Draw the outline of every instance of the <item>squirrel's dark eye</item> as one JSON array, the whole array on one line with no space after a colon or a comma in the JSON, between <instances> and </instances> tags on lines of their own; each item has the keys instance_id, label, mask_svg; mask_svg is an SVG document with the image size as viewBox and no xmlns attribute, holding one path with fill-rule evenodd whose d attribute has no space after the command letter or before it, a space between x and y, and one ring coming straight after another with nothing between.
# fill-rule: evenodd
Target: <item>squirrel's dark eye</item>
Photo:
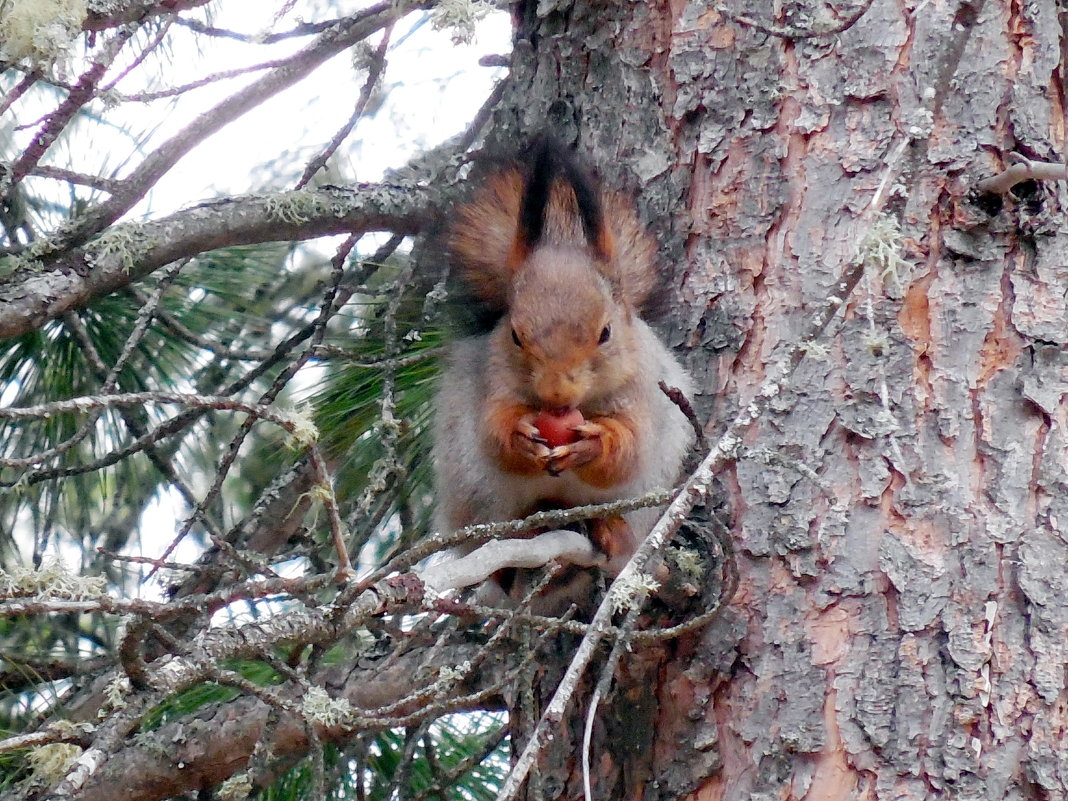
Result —
<instances>
[{"instance_id":1,"label":"squirrel's dark eye","mask_svg":"<svg viewBox=\"0 0 1068 801\"><path fill-rule=\"evenodd\" d=\"M599 344L603 344L609 340L611 333L611 329L610 325L606 325L602 330L599 339Z\"/></svg>"},{"instance_id":2,"label":"squirrel's dark eye","mask_svg":"<svg viewBox=\"0 0 1068 801\"><path fill-rule=\"evenodd\" d=\"M522 344L518 335L514 328L511 328L511 336L514 343L517 347L522 347Z\"/></svg>"}]
</instances>

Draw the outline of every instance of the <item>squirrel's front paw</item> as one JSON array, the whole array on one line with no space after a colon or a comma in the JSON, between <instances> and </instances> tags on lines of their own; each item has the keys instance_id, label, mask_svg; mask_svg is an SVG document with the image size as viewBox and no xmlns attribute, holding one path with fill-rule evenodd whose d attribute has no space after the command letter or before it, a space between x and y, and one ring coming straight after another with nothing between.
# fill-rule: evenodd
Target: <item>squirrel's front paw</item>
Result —
<instances>
[{"instance_id":1,"label":"squirrel's front paw","mask_svg":"<svg viewBox=\"0 0 1068 801\"><path fill-rule=\"evenodd\" d=\"M549 458L552 451L546 444L538 429L533 423L534 415L526 415L517 420L510 439L510 445L515 458L528 463L539 471L547 468Z\"/></svg>"},{"instance_id":2,"label":"squirrel's front paw","mask_svg":"<svg viewBox=\"0 0 1068 801\"><path fill-rule=\"evenodd\" d=\"M554 447L549 455L547 467L550 474L557 475L566 471L580 468L589 464L599 457L604 449L601 438L605 430L604 426L597 423L587 421L570 429L580 437L575 443Z\"/></svg>"}]
</instances>

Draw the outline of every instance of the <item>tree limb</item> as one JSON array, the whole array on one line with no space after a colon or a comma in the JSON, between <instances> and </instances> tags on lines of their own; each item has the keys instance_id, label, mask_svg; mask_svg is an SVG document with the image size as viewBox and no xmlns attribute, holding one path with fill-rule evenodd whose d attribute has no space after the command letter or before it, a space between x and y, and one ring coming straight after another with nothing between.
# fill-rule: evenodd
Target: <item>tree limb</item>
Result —
<instances>
[{"instance_id":1,"label":"tree limb","mask_svg":"<svg viewBox=\"0 0 1068 801\"><path fill-rule=\"evenodd\" d=\"M403 234L417 233L432 218L436 193L414 186L361 184L352 188L328 187L262 195L251 195L205 203L155 221L123 224L45 266L31 262L0 282L0 339L16 336L37 329L64 312L120 289L173 261L222 247L280 241L301 240L341 233L387 230Z\"/></svg>"},{"instance_id":2,"label":"tree limb","mask_svg":"<svg viewBox=\"0 0 1068 801\"><path fill-rule=\"evenodd\" d=\"M1015 163L993 176L977 181L976 188L978 192L1004 194L1020 183L1027 180L1068 180L1068 167L1063 163L1053 163L1028 160L1017 154L1010 154L1015 158Z\"/></svg>"},{"instance_id":3,"label":"tree limb","mask_svg":"<svg viewBox=\"0 0 1068 801\"><path fill-rule=\"evenodd\" d=\"M214 785L245 768L266 724L271 707L259 697L244 696L229 702L212 704L191 716L185 717L128 741L94 774L75 797L81 801L151 801ZM344 672L332 667L315 680L327 686L332 697L346 699L355 710L376 710L410 695L414 677L425 672L428 666L463 663L475 658L482 644L456 640L447 645L444 656L439 647L425 646L414 648L386 669L374 661ZM305 754L310 744L304 724L298 715L282 714L270 734L273 755L288 765ZM340 726L319 728L318 733L324 742L342 743L351 737L350 729ZM495 674L501 667L496 661L477 677L477 688L499 685L501 677ZM419 711L415 702L394 711L397 717Z\"/></svg>"}]
</instances>

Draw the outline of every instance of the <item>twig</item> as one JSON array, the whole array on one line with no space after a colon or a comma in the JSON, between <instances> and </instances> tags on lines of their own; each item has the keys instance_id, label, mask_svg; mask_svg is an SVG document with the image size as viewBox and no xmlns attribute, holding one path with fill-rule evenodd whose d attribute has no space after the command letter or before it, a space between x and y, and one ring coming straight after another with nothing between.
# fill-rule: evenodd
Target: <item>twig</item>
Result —
<instances>
[{"instance_id":1,"label":"twig","mask_svg":"<svg viewBox=\"0 0 1068 801\"><path fill-rule=\"evenodd\" d=\"M107 395L113 391L122 372L138 344L147 332L148 327L164 291L176 278L184 263L174 265L161 277L156 288L143 306L118 358L109 370L102 360L81 320L72 313L64 314L64 320L67 328L78 342L89 365L102 381L98 394ZM7 467L24 467L46 461L69 451L91 433L100 415L95 414L69 439L45 451L36 453L26 459L8 461Z\"/></svg>"},{"instance_id":2,"label":"twig","mask_svg":"<svg viewBox=\"0 0 1068 801\"><path fill-rule=\"evenodd\" d=\"M540 528L558 527L574 522L591 518L615 516L637 509L660 506L671 500L675 493L671 490L653 490L640 496L599 504L592 504L534 513L522 519L472 525L446 535L435 534L395 557L360 582L358 587L365 588L394 572L405 570L431 554L456 546L480 544L494 538L531 531Z\"/></svg>"},{"instance_id":3,"label":"twig","mask_svg":"<svg viewBox=\"0 0 1068 801\"><path fill-rule=\"evenodd\" d=\"M697 446L703 454L708 451L708 443L702 426L691 403L684 393L677 387L669 386L663 381L659 381L658 385L661 390L682 412L690 423L695 433Z\"/></svg>"},{"instance_id":4,"label":"twig","mask_svg":"<svg viewBox=\"0 0 1068 801\"><path fill-rule=\"evenodd\" d=\"M582 567L603 566L607 558L592 543L589 538L578 532L566 530L555 530L527 539L492 540L464 556L434 564L417 573L428 587L438 592L463 588L480 583L499 570L506 568L539 568L554 560L559 560Z\"/></svg>"},{"instance_id":5,"label":"twig","mask_svg":"<svg viewBox=\"0 0 1068 801\"><path fill-rule=\"evenodd\" d=\"M397 448L402 425L396 416L396 370L393 361L401 350L397 334L397 318L406 293L413 280L415 272L415 262L409 258L397 280L397 288L392 294L383 313L383 330L385 365L383 369L379 408L378 432L383 454L373 465L365 487L350 516L350 526L354 534L353 551L358 550L369 539L378 519L369 515L376 500L388 494L396 482L404 477L406 471L400 460ZM387 510L382 507L378 518Z\"/></svg>"},{"instance_id":6,"label":"twig","mask_svg":"<svg viewBox=\"0 0 1068 801\"><path fill-rule=\"evenodd\" d=\"M423 801L435 794L444 797L443 792L454 783L465 773L480 763L500 747L509 732L508 726L502 725L494 732L488 736L477 751L469 754L457 763L441 777L414 797L411 801Z\"/></svg>"},{"instance_id":7,"label":"twig","mask_svg":"<svg viewBox=\"0 0 1068 801\"><path fill-rule=\"evenodd\" d=\"M36 134L28 147L12 165L0 187L4 196L10 197L12 191L27 174L36 167L47 151L82 108L94 95L97 85L119 52L136 30L135 26L127 26L117 32L102 48L67 96L49 116L42 129Z\"/></svg>"},{"instance_id":8,"label":"twig","mask_svg":"<svg viewBox=\"0 0 1068 801\"><path fill-rule=\"evenodd\" d=\"M227 397L171 392L152 391L142 392L87 396L24 407L0 407L0 418L17 419L41 419L68 413L82 413L101 408L128 406L143 406L147 404L179 405L197 408L241 412L249 415L255 419L262 419L275 424L290 433L297 433L299 423L290 416L261 405L247 403ZM9 460L0 459L0 465L9 466Z\"/></svg>"},{"instance_id":9,"label":"twig","mask_svg":"<svg viewBox=\"0 0 1068 801\"><path fill-rule=\"evenodd\" d=\"M246 34L205 24L195 19L182 18L178 20L179 24L197 33L220 38L227 38L251 44L272 44L287 39L318 34L344 22L344 19L334 19L317 22L309 22L303 23L288 31L273 33L261 37L256 35Z\"/></svg>"},{"instance_id":10,"label":"twig","mask_svg":"<svg viewBox=\"0 0 1068 801\"><path fill-rule=\"evenodd\" d=\"M310 345L274 379L271 385L260 397L260 404L271 404L293 376L310 360L314 347L322 341L328 321L338 311L335 302L343 275L343 263L361 235L353 233L343 242L332 260L332 281L321 304L318 316L308 329L310 334ZM214 502L247 436L251 431L255 420L251 417L241 425L229 444L227 451L217 469L211 485L204 497L196 506L160 558L165 560L174 550L191 529L194 521L204 516L204 511ZM343 545L339 550L339 556L344 555L344 561L337 567L344 574L351 570ZM342 536L338 530L335 534L336 545ZM325 485L330 486L328 478Z\"/></svg>"},{"instance_id":11,"label":"twig","mask_svg":"<svg viewBox=\"0 0 1068 801\"><path fill-rule=\"evenodd\" d=\"M97 89L96 95L103 95L111 91L120 81L139 67L149 55L161 45L177 16L176 12L168 13L162 23L152 33L152 37L148 44L142 49L132 61L128 64L108 83Z\"/></svg>"},{"instance_id":12,"label":"twig","mask_svg":"<svg viewBox=\"0 0 1068 801\"><path fill-rule=\"evenodd\" d=\"M792 40L800 40L834 35L844 32L854 25L867 11L871 6L874 0L863 0L856 10L839 21L832 24L814 25L810 28L802 28L778 26L760 21L752 17L734 12L722 3L715 6L716 11L732 21L774 37Z\"/></svg>"},{"instance_id":13,"label":"twig","mask_svg":"<svg viewBox=\"0 0 1068 801\"><path fill-rule=\"evenodd\" d=\"M1068 180L1068 167L1064 162L1054 163L1029 160L1018 154L1010 154L1010 159L1016 162L996 175L981 180L976 183L976 189L982 193L1005 194L1018 184L1027 180Z\"/></svg>"},{"instance_id":14,"label":"twig","mask_svg":"<svg viewBox=\"0 0 1068 801\"><path fill-rule=\"evenodd\" d=\"M22 96L41 76L40 69L34 68L27 73L18 84L15 85L0 101L0 116L2 116L18 98Z\"/></svg>"},{"instance_id":15,"label":"twig","mask_svg":"<svg viewBox=\"0 0 1068 801\"><path fill-rule=\"evenodd\" d=\"M349 118L335 134L323 151L308 164L296 185L298 190L309 182L316 172L325 167L329 158L351 133L357 123L362 117L384 70L386 61L385 57L388 47L392 30L392 24L385 26L381 41L371 57L368 66L368 73L353 111Z\"/></svg>"},{"instance_id":16,"label":"twig","mask_svg":"<svg viewBox=\"0 0 1068 801\"><path fill-rule=\"evenodd\" d=\"M391 369L395 370L421 363L439 359L443 356L445 349L441 347L428 348L406 356L393 358L384 357L368 361L362 360L361 356L341 347L329 345L320 345L315 352L317 357L334 359L346 361L354 367L369 369Z\"/></svg>"},{"instance_id":17,"label":"twig","mask_svg":"<svg viewBox=\"0 0 1068 801\"><path fill-rule=\"evenodd\" d=\"M591 697L585 720L582 747L582 767L584 792L586 801L593 801L590 765L590 755L593 729L601 698L607 694L620 659L629 642L627 633L623 633L617 636ZM629 609L621 628L623 632L628 632L634 628L641 610L640 604L635 604Z\"/></svg>"},{"instance_id":18,"label":"twig","mask_svg":"<svg viewBox=\"0 0 1068 801\"><path fill-rule=\"evenodd\" d=\"M83 728L73 725L66 721L58 721L39 731L13 736L0 741L0 754L36 747L47 744L64 742L81 744L83 747L88 745L88 737Z\"/></svg>"},{"instance_id":19,"label":"twig","mask_svg":"<svg viewBox=\"0 0 1068 801\"><path fill-rule=\"evenodd\" d=\"M502 98L507 86L507 79L501 79L492 89L486 100L476 113L471 122L457 141L456 146L461 153L472 146L489 120L493 111Z\"/></svg>"},{"instance_id":20,"label":"twig","mask_svg":"<svg viewBox=\"0 0 1068 801\"><path fill-rule=\"evenodd\" d=\"M317 478L318 484L323 490L318 496L327 511L332 541L337 555L337 577L339 581L353 578L355 575L345 541L344 528L338 509L332 482L324 460L317 447L313 447L309 449L310 462Z\"/></svg>"},{"instance_id":21,"label":"twig","mask_svg":"<svg viewBox=\"0 0 1068 801\"><path fill-rule=\"evenodd\" d=\"M410 794L409 780L413 761L415 757L417 748L423 737L429 732L430 720L425 720L412 730L406 732L404 743L400 759L395 769L385 796L390 799L395 798L399 801L408 801Z\"/></svg>"},{"instance_id":22,"label":"twig","mask_svg":"<svg viewBox=\"0 0 1068 801\"><path fill-rule=\"evenodd\" d=\"M219 81L243 76L248 74L278 67L285 65L290 59L274 59L244 67L221 71L208 75L200 79L166 89L128 94L121 94L113 95L121 102L132 102L145 103L157 100L180 95L196 89L217 84Z\"/></svg>"},{"instance_id":23,"label":"twig","mask_svg":"<svg viewBox=\"0 0 1068 801\"><path fill-rule=\"evenodd\" d=\"M84 174L58 167L43 165L38 165L31 170L31 175L62 181L68 183L82 185L110 193L117 191L123 185L121 181L105 177Z\"/></svg>"},{"instance_id":24,"label":"twig","mask_svg":"<svg viewBox=\"0 0 1068 801\"><path fill-rule=\"evenodd\" d=\"M156 565L159 560L150 557L122 554L110 551L103 547L98 547L97 552L109 560L133 564ZM180 571L188 571L192 573L201 574L209 572L206 567L175 562L165 562L162 567L169 570Z\"/></svg>"}]
</instances>

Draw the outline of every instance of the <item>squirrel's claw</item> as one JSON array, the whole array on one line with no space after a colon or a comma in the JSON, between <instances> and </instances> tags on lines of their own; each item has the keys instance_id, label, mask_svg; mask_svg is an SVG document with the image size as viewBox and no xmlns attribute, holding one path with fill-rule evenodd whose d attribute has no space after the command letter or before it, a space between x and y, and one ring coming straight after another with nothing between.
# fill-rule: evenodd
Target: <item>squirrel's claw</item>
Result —
<instances>
[{"instance_id":1,"label":"squirrel's claw","mask_svg":"<svg viewBox=\"0 0 1068 801\"><path fill-rule=\"evenodd\" d=\"M599 423L588 420L578 425L574 426L571 430L579 435L582 440L586 440L601 437L605 431L605 426Z\"/></svg>"},{"instance_id":2,"label":"squirrel's claw","mask_svg":"<svg viewBox=\"0 0 1068 801\"><path fill-rule=\"evenodd\" d=\"M592 437L580 439L574 443L553 448L548 456L548 471L554 475L585 466L602 454L602 444L599 438Z\"/></svg>"},{"instance_id":3,"label":"squirrel's claw","mask_svg":"<svg viewBox=\"0 0 1068 801\"><path fill-rule=\"evenodd\" d=\"M527 419L521 417L516 423L511 439L511 447L519 457L532 463L539 469L546 469L551 450L545 443L537 428Z\"/></svg>"},{"instance_id":4,"label":"squirrel's claw","mask_svg":"<svg viewBox=\"0 0 1068 801\"><path fill-rule=\"evenodd\" d=\"M544 445L546 441L532 421L534 416L528 415L516 421L515 430L515 434L532 441Z\"/></svg>"}]
</instances>

